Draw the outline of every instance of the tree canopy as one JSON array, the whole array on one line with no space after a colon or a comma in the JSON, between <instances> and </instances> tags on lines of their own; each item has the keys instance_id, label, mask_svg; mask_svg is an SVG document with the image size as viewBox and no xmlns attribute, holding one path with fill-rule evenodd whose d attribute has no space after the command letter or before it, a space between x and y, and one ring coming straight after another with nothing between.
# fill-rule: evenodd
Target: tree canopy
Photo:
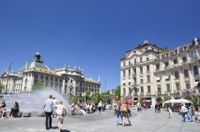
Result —
<instances>
[{"instance_id":1,"label":"tree canopy","mask_svg":"<svg viewBox=\"0 0 200 132\"><path fill-rule=\"evenodd\" d=\"M4 88L3 84L0 82L0 94Z\"/></svg>"},{"instance_id":2,"label":"tree canopy","mask_svg":"<svg viewBox=\"0 0 200 132\"><path fill-rule=\"evenodd\" d=\"M120 92L121 94L121 86L117 86L116 90L115 91L115 100L117 101L121 99Z\"/></svg>"},{"instance_id":3,"label":"tree canopy","mask_svg":"<svg viewBox=\"0 0 200 132\"><path fill-rule=\"evenodd\" d=\"M38 90L43 88L47 88L45 87L43 82L37 82L36 84L32 86L32 90L35 91L33 90Z\"/></svg>"}]
</instances>

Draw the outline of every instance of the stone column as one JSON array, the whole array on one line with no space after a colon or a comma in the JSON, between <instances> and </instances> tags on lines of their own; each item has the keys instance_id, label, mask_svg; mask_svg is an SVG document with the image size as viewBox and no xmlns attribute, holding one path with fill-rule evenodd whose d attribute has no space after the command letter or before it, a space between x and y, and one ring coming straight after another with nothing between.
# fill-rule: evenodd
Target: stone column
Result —
<instances>
[{"instance_id":1,"label":"stone column","mask_svg":"<svg viewBox=\"0 0 200 132\"><path fill-rule=\"evenodd\" d=\"M63 81L62 88L62 94L65 94L65 77L63 77Z\"/></svg>"}]
</instances>

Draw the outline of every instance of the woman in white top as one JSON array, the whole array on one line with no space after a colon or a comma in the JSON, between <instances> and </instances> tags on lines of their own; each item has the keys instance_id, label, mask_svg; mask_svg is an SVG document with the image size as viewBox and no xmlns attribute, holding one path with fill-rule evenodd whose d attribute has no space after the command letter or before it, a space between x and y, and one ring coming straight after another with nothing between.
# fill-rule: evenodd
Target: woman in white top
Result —
<instances>
[{"instance_id":1,"label":"woman in white top","mask_svg":"<svg viewBox=\"0 0 200 132\"><path fill-rule=\"evenodd\" d=\"M62 132L63 120L64 122L64 116L62 115L63 109L66 109L64 105L62 105L62 101L59 101L59 105L57 102L55 106L57 108L56 111L58 123L59 132Z\"/></svg>"},{"instance_id":2,"label":"woman in white top","mask_svg":"<svg viewBox=\"0 0 200 132\"><path fill-rule=\"evenodd\" d=\"M101 114L102 102L101 100L98 105L99 113L100 114Z\"/></svg>"}]
</instances>

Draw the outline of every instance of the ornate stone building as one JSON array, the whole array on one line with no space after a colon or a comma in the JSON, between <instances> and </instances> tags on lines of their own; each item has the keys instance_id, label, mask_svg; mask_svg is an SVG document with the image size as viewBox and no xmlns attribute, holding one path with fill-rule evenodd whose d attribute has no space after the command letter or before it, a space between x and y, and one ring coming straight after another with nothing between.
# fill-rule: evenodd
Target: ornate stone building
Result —
<instances>
[{"instance_id":1,"label":"ornate stone building","mask_svg":"<svg viewBox=\"0 0 200 132\"><path fill-rule=\"evenodd\" d=\"M168 50L166 46L162 49L158 47L154 44L149 44L147 40L144 41L144 44L141 44L135 48L130 50L126 52L126 57L120 59L121 63L121 68L120 72L121 78L121 98L133 99L137 101L140 98L145 98L148 104L149 101L153 105L162 98L169 95L173 98L181 98L179 97L187 98L196 93L196 89L199 88L200 74L199 75L200 67L200 39L195 38L195 40L189 43L176 48L172 50Z\"/></svg>"},{"instance_id":2,"label":"ornate stone building","mask_svg":"<svg viewBox=\"0 0 200 132\"><path fill-rule=\"evenodd\" d=\"M41 56L39 52L38 51L35 55L35 59L31 60L31 62L27 62L18 72L18 73L11 72L6 70L2 75L0 80L3 85L4 85L4 90L1 92L10 94L17 93L21 94L26 93L30 93L33 85L40 81L44 83L44 85L57 91L63 94L69 95L70 94L80 96L84 91L89 89L93 93L99 92L100 86L101 85L100 80L100 76L97 82L91 79L84 78L83 75L83 70L80 69L80 66L77 70L76 65L74 68L70 68L70 66L66 67L66 65L62 68L55 69L55 71L52 71L40 60Z\"/></svg>"}]
</instances>

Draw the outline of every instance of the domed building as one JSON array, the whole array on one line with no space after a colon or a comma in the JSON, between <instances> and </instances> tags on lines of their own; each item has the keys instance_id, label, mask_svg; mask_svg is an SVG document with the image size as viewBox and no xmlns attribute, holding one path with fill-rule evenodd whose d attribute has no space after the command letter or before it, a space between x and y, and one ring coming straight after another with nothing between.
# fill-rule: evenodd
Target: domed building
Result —
<instances>
[{"instance_id":1,"label":"domed building","mask_svg":"<svg viewBox=\"0 0 200 132\"><path fill-rule=\"evenodd\" d=\"M93 93L99 92L100 87L101 83L100 82L100 77L97 82L91 79L85 78L83 76L83 70L81 70L79 66L78 70L75 65L74 68L70 68L70 66L66 67L66 65L62 68L55 69L55 71L51 71L43 62L43 59L41 62L41 56L39 52L39 51L35 54L35 58L30 61L29 63L27 62L18 72L18 73L11 72L6 70L6 71L2 74L0 82L4 85L4 89L3 93L12 94L18 93L19 94L26 94L31 92L32 90L32 86L36 84L38 82L43 82L45 86L54 89L59 92L63 94L70 95L74 95L81 96L81 95L84 91L89 89Z\"/></svg>"}]
</instances>

